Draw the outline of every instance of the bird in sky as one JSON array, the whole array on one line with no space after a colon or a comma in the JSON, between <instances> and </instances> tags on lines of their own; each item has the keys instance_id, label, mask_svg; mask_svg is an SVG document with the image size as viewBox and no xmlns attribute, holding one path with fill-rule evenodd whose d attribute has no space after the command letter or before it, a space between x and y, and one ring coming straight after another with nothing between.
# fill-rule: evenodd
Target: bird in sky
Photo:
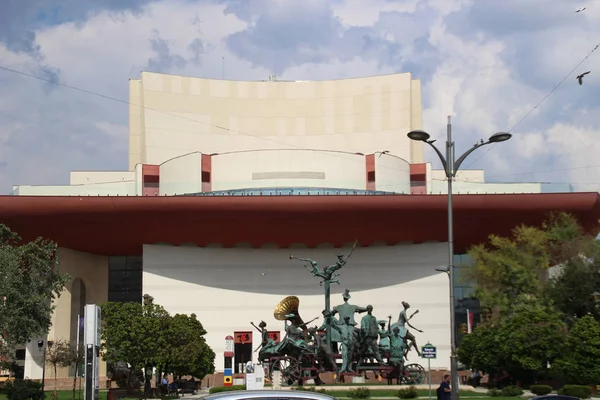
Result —
<instances>
[{"instance_id":1,"label":"bird in sky","mask_svg":"<svg viewBox=\"0 0 600 400\"><path fill-rule=\"evenodd\" d=\"M582 7L578 8L575 12L576 13L582 12L582 11L586 10L586 7Z\"/></svg>"},{"instance_id":2,"label":"bird in sky","mask_svg":"<svg viewBox=\"0 0 600 400\"><path fill-rule=\"evenodd\" d=\"M583 77L591 72L592 71L589 71L585 72L577 76L576 78L578 81L580 86L581 84L582 86L583 81Z\"/></svg>"}]
</instances>

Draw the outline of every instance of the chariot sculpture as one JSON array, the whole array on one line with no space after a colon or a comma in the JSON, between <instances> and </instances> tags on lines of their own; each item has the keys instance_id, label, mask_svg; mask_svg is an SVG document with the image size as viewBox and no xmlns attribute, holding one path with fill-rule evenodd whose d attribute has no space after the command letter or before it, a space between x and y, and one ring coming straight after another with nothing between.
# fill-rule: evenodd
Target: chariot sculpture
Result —
<instances>
[{"instance_id":1,"label":"chariot sculpture","mask_svg":"<svg viewBox=\"0 0 600 400\"><path fill-rule=\"evenodd\" d=\"M330 309L330 283L338 283L339 271L346 263L356 246L356 242L347 256L339 254L335 263L321 270L316 261L308 259L290 256L290 259L296 259L309 263L303 266L316 277L320 277L325 293L325 308L322 312L324 322L319 326L309 326L317 317L305 323L299 312L300 300L297 296L286 296L274 309L274 320L285 321L285 336L278 344L269 337L266 324L263 320L257 325L251 323L261 334L261 345L257 348L259 361L265 368L267 378L272 380L275 372L280 371L283 384L291 385L295 384L302 385L306 380L313 379L317 385L322 383L319 374L332 372L338 381L343 382L346 376L358 376L372 371L379 380L386 379L390 385L394 379L399 384L419 384L425 381L425 370L419 363L407 363L409 350L413 348L419 353L415 337L408 328L422 333L409 322L418 310L408 316L409 303L402 302L402 309L396 322L392 324L392 316L388 316L386 320L379 320L373 315L375 310L369 305L364 307L353 305L348 301L352 298L348 289L343 292L343 303ZM358 323L354 320L358 314L364 314Z\"/></svg>"}]
</instances>

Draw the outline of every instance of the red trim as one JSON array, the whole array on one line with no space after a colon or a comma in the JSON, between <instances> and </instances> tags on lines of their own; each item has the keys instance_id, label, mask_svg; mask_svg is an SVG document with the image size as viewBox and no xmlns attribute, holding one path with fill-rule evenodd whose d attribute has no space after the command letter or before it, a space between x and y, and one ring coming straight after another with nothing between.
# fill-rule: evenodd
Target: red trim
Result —
<instances>
[{"instance_id":1,"label":"red trim","mask_svg":"<svg viewBox=\"0 0 600 400\"><path fill-rule=\"evenodd\" d=\"M281 342L280 341L280 331L268 331L269 338L270 338L277 343Z\"/></svg>"},{"instance_id":2,"label":"red trim","mask_svg":"<svg viewBox=\"0 0 600 400\"><path fill-rule=\"evenodd\" d=\"M156 165L142 164L142 192L143 196L156 196L159 194L160 176L160 166Z\"/></svg>"},{"instance_id":3,"label":"red trim","mask_svg":"<svg viewBox=\"0 0 600 400\"><path fill-rule=\"evenodd\" d=\"M251 331L238 331L234 332L234 344L241 344L252 343L253 341L253 332Z\"/></svg>"},{"instance_id":4,"label":"red trim","mask_svg":"<svg viewBox=\"0 0 600 400\"><path fill-rule=\"evenodd\" d=\"M370 154L365 156L366 172L366 190L376 190L376 186L375 163L375 154Z\"/></svg>"},{"instance_id":5,"label":"red trim","mask_svg":"<svg viewBox=\"0 0 600 400\"><path fill-rule=\"evenodd\" d=\"M212 177L212 160L211 155L205 154L201 154L201 168L202 192L208 192L212 191L211 187Z\"/></svg>"},{"instance_id":6,"label":"red trim","mask_svg":"<svg viewBox=\"0 0 600 400\"><path fill-rule=\"evenodd\" d=\"M427 170L425 162L420 164L411 164L410 167L411 193L412 194L427 194L427 183L426 185L427 177Z\"/></svg>"},{"instance_id":7,"label":"red trim","mask_svg":"<svg viewBox=\"0 0 600 400\"><path fill-rule=\"evenodd\" d=\"M228 197L170 196L146 197L112 197L0 196L0 221L29 241L41 236L58 241L59 246L90 253L109 255L131 255L142 254L142 244L165 243L179 244L194 243L202 247L217 242L228 248L244 241L255 247L274 242L281 247L287 247L295 243L303 243L312 248L324 242L339 246L358 238L364 247L380 241L387 243L441 241L447 241L447 195L359 195L355 196L250 196ZM455 241L457 253L474 244L484 242L491 233L506 235L520 223L538 226L546 219L549 212L557 210L571 212L595 235L600 214L600 195L596 193L564 193L560 194L479 194L454 196L455 230Z\"/></svg>"}]
</instances>

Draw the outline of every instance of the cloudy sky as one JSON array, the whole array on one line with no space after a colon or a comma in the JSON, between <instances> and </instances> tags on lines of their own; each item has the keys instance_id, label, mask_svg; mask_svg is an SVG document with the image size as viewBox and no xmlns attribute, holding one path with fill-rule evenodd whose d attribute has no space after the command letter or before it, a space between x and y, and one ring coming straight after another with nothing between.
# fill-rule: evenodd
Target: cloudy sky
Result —
<instances>
[{"instance_id":1,"label":"cloudy sky","mask_svg":"<svg viewBox=\"0 0 600 400\"><path fill-rule=\"evenodd\" d=\"M593 53L537 107L533 108L600 42L600 0L144 0L1 0L0 5L0 193L8 193L14 184L66 184L69 170L127 169L128 79L137 78L142 70L221 79L224 56L226 79L266 79L271 72L282 79L301 80L334 79L411 71L423 84L425 129L443 140L447 115L452 115L458 149L466 149L478 139L513 127L514 140L478 151L464 166L485 169L489 181L523 181L572 182L578 190L600 191L600 49ZM2 69L7 68L81 89L75 90ZM588 70L592 70L580 87L574 76ZM428 149L425 157L435 163L434 154ZM582 5L588 8L582 13L573 12ZM113 100L88 93L102 94Z\"/></svg>"}]
</instances>

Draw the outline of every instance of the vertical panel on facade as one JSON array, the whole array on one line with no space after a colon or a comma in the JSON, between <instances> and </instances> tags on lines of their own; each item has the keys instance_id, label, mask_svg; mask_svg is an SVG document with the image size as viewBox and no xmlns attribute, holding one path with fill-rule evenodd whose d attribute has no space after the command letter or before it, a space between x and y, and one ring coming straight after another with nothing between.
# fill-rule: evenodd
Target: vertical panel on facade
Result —
<instances>
[{"instance_id":1,"label":"vertical panel on facade","mask_svg":"<svg viewBox=\"0 0 600 400\"><path fill-rule=\"evenodd\" d=\"M108 295L108 302L142 302L142 283L143 265L141 256L114 256L109 258Z\"/></svg>"},{"instance_id":2,"label":"vertical panel on facade","mask_svg":"<svg viewBox=\"0 0 600 400\"><path fill-rule=\"evenodd\" d=\"M243 365L247 362L252 360L252 355L253 351L252 344L252 331L242 331L234 333L234 373L244 373Z\"/></svg>"}]
</instances>

